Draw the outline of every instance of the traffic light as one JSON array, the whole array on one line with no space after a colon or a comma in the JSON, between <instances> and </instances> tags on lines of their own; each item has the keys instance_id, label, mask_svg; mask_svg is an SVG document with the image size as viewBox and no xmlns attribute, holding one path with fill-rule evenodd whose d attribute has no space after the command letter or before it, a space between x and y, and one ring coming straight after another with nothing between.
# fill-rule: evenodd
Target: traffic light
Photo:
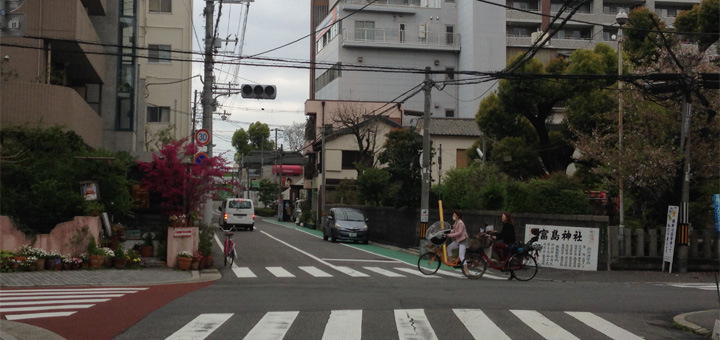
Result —
<instances>
[{"instance_id":1,"label":"traffic light","mask_svg":"<svg viewBox=\"0 0 720 340\"><path fill-rule=\"evenodd\" d=\"M276 99L276 87L273 85L258 85L242 84L241 87L241 94L243 98L260 99Z\"/></svg>"}]
</instances>

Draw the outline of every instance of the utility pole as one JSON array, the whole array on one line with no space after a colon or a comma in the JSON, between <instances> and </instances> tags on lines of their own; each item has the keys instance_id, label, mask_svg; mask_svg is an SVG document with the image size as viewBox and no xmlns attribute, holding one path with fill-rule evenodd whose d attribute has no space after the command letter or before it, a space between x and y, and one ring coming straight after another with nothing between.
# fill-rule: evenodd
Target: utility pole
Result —
<instances>
[{"instance_id":1,"label":"utility pole","mask_svg":"<svg viewBox=\"0 0 720 340\"><path fill-rule=\"evenodd\" d=\"M279 193L278 197L279 201L279 206L281 210L280 212L279 219L281 221L283 220L284 210L284 197L282 197L283 188L282 183L282 178L283 158L282 160L283 154L283 145L281 145L279 151L279 157L280 161L279 168Z\"/></svg>"},{"instance_id":2,"label":"utility pole","mask_svg":"<svg viewBox=\"0 0 720 340\"><path fill-rule=\"evenodd\" d=\"M278 187L277 198L276 196L278 218L281 219L282 215L282 200L280 197L282 191L281 188L281 170L277 166L278 153L277 138L277 133L280 129L279 128L269 129L275 132L275 140L273 154L273 169L272 173L274 173L275 177L274 181Z\"/></svg>"},{"instance_id":3,"label":"utility pole","mask_svg":"<svg viewBox=\"0 0 720 340\"><path fill-rule=\"evenodd\" d=\"M213 141L212 116L214 111L212 94L213 82L213 56L214 34L213 30L214 4L213 0L205 0L206 6L203 13L205 17L206 24L205 39L204 72L204 78L202 98L203 114L202 128L208 131L209 135L211 136L210 141L207 145L207 152L208 157L213 157ZM212 221L212 216L213 204L212 199L208 198L205 203L203 211L203 224L210 225Z\"/></svg>"},{"instance_id":4,"label":"utility pole","mask_svg":"<svg viewBox=\"0 0 720 340\"><path fill-rule=\"evenodd\" d=\"M325 123L325 100L320 103L322 107L321 136L321 193L320 212L318 220L320 222L321 230L324 228L325 216L326 202L325 198L326 176L326 167L325 156L326 152L325 147L325 136L326 132Z\"/></svg>"},{"instance_id":5,"label":"utility pole","mask_svg":"<svg viewBox=\"0 0 720 340\"><path fill-rule=\"evenodd\" d=\"M421 175L422 175L421 196L420 231L421 238L420 243L420 255L427 251L425 244L426 240L424 238L428 228L429 208L430 174L430 137L429 133L431 110L431 94L432 82L430 78L430 67L426 67L425 72L425 77L423 89L425 95L424 102L423 129L423 151Z\"/></svg>"}]
</instances>

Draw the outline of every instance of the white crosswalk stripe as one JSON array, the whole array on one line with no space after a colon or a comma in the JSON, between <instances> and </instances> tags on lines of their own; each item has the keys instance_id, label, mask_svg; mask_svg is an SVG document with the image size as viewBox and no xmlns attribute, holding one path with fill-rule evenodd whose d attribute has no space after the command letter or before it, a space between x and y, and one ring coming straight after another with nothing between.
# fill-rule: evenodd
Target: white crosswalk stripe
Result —
<instances>
[{"instance_id":1,"label":"white crosswalk stripe","mask_svg":"<svg viewBox=\"0 0 720 340\"><path fill-rule=\"evenodd\" d=\"M329 268L348 276L355 278L365 278L375 274L383 277L400 278L404 278L416 276L421 278L436 279L445 277L458 278L466 278L461 272L453 270L446 270L442 269L433 275L426 275L422 273L415 267L401 267L385 268L374 266L363 266L359 269L355 269L348 266L340 266L330 265ZM265 271L270 272L273 277L284 278L294 278L307 274L313 277L320 278L324 278L335 277L338 273L321 269L314 266L298 266L299 271L292 268L285 268L277 266L260 267L252 269L249 267L239 267L233 266L231 269L235 276L240 279L255 279L259 278L258 273ZM489 274L485 274L484 278L493 279L508 279L505 277L497 277ZM3 297L0 297L1 302Z\"/></svg>"},{"instance_id":2,"label":"white crosswalk stripe","mask_svg":"<svg viewBox=\"0 0 720 340\"><path fill-rule=\"evenodd\" d=\"M0 290L0 314L8 320L19 320L68 316L74 314L78 310L90 308L99 303L148 289L144 287L126 287L124 288L69 288L47 289L24 289Z\"/></svg>"},{"instance_id":3,"label":"white crosswalk stripe","mask_svg":"<svg viewBox=\"0 0 720 340\"><path fill-rule=\"evenodd\" d=\"M310 266L300 266L299 268L314 277L332 277L332 275L317 268L318 267Z\"/></svg>"},{"instance_id":4,"label":"white crosswalk stripe","mask_svg":"<svg viewBox=\"0 0 720 340\"><path fill-rule=\"evenodd\" d=\"M324 328L322 340L336 339L359 340L363 338L363 318L367 312L362 310L331 310L324 324L294 323L301 311L274 311L265 313L246 335L237 334L232 327L225 329L228 334L219 333L213 338L220 338L227 336L249 340L280 340L285 338L291 330L295 330L294 337L298 334L307 334L309 328L318 327ZM395 338L401 340L438 340L436 333L425 309L397 309L393 311L394 334L388 334L383 338ZM541 336L546 339L575 339L579 338L536 310L510 310L516 319L504 324L524 323L529 327L513 328L513 336L518 336L518 331L525 333L522 338ZM468 334L462 338L508 340L512 338L485 313L479 309L451 309ZM220 313L218 314L201 314L173 333L167 340L192 339L205 339L215 332L225 323L232 324L233 313ZM623 339L634 340L643 338L592 313L587 312L567 311L565 313L578 320L571 325L576 332L579 326L588 328L583 335L584 339L592 328L610 339ZM377 330L373 329L370 333L377 337ZM377 327L366 322L365 327ZM508 318L507 313L497 317ZM443 319L442 323L447 323L448 319ZM571 318L564 321L572 323Z\"/></svg>"},{"instance_id":5,"label":"white crosswalk stripe","mask_svg":"<svg viewBox=\"0 0 720 340\"><path fill-rule=\"evenodd\" d=\"M398 274L394 272L380 268L381 267L362 267L365 269L382 275L388 277L405 277L404 275Z\"/></svg>"},{"instance_id":6,"label":"white crosswalk stripe","mask_svg":"<svg viewBox=\"0 0 720 340\"><path fill-rule=\"evenodd\" d=\"M673 287L684 288L701 289L699 290L715 291L719 288L715 285L717 284L705 283L667 283L665 284L660 284L663 285L668 285Z\"/></svg>"},{"instance_id":7,"label":"white crosswalk stripe","mask_svg":"<svg viewBox=\"0 0 720 340\"><path fill-rule=\"evenodd\" d=\"M281 267L266 267L266 269L270 272L276 277L296 277L288 271Z\"/></svg>"}]
</instances>

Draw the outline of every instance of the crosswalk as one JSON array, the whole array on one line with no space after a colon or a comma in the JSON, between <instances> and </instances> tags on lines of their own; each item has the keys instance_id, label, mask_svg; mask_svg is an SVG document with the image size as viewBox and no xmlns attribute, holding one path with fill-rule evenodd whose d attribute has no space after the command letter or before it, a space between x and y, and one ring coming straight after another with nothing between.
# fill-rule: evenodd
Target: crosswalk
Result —
<instances>
[{"instance_id":1,"label":"crosswalk","mask_svg":"<svg viewBox=\"0 0 720 340\"><path fill-rule=\"evenodd\" d=\"M712 283L661 283L661 285L672 286L672 287L697 289L709 291L714 291L718 290L718 286L716 284Z\"/></svg>"},{"instance_id":2,"label":"crosswalk","mask_svg":"<svg viewBox=\"0 0 720 340\"><path fill-rule=\"evenodd\" d=\"M82 309L91 308L97 304L109 301L116 298L148 289L144 287L128 287L126 288L73 288L51 289L34 289L0 290L0 316L12 321L29 319L59 317L69 316Z\"/></svg>"},{"instance_id":3,"label":"crosswalk","mask_svg":"<svg viewBox=\"0 0 720 340\"><path fill-rule=\"evenodd\" d=\"M399 278L418 277L428 279L438 279L444 277L464 278L464 276L460 271L448 270L440 270L434 275L426 275L420 272L417 268L405 267L394 267L386 268L375 266L361 266L358 268L336 265L320 268L313 266L300 266L287 268L275 266L259 267L236 266L234 263L230 271L239 279L256 279L262 276L267 276L279 278L296 278L301 277L330 278L339 276L357 278L365 278L373 276L392 278ZM507 277L498 277L486 273L484 277L492 279L507 279Z\"/></svg>"},{"instance_id":4,"label":"crosswalk","mask_svg":"<svg viewBox=\"0 0 720 340\"><path fill-rule=\"evenodd\" d=\"M512 318L511 322L502 323L507 329L509 324L524 323L527 327L521 328L536 335L527 334L522 337L568 340L592 338L638 340L643 338L593 313L576 311L550 312L551 316L535 310L509 310L510 314L494 315L479 309L453 309L447 313L427 314L425 309L394 309L391 314L386 314L394 320L388 325L395 325L383 338L395 338L401 340L438 340L438 334L433 326L458 322L465 326L460 338L485 339L513 339L496 321L500 318ZM233 333L233 338L240 338L248 340L280 340L288 337L293 328L297 328L293 334L306 334L308 327L324 327L322 339L363 340L364 330L373 335L365 335L370 338L377 337L377 324L363 323L363 317L378 311L348 310L333 310L320 319L310 318L317 321L314 325L305 322L295 323L299 315L306 312L294 311L273 311L265 313L246 334L237 334L234 326L239 322L246 322L246 318L230 313L214 313L200 314L165 339L170 340L191 339L202 340L217 332L213 337L222 337L225 332ZM456 320L432 320L427 315L445 315L450 313L455 316ZM557 320L564 320L568 329L562 327ZM518 338L516 326L510 334ZM377 320L369 315L368 319ZM226 329L221 328L227 323ZM238 319L230 321L234 317Z\"/></svg>"}]
</instances>

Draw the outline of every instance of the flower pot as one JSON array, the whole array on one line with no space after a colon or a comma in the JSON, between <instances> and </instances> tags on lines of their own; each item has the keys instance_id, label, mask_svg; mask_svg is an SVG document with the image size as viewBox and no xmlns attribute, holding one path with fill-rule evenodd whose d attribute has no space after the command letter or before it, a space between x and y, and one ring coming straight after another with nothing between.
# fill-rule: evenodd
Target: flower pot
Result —
<instances>
[{"instance_id":1,"label":"flower pot","mask_svg":"<svg viewBox=\"0 0 720 340\"><path fill-rule=\"evenodd\" d=\"M200 263L199 261L197 262L191 262L191 266L190 269L193 270L198 270L199 268Z\"/></svg>"},{"instance_id":2,"label":"flower pot","mask_svg":"<svg viewBox=\"0 0 720 340\"><path fill-rule=\"evenodd\" d=\"M146 246L144 245L140 247L140 252L142 257L152 257L153 255L153 246Z\"/></svg>"},{"instance_id":3,"label":"flower pot","mask_svg":"<svg viewBox=\"0 0 720 340\"><path fill-rule=\"evenodd\" d=\"M123 269L125 268L127 263L127 259L125 258L115 258L115 262L114 262L116 270L117 269Z\"/></svg>"},{"instance_id":4,"label":"flower pot","mask_svg":"<svg viewBox=\"0 0 720 340\"><path fill-rule=\"evenodd\" d=\"M81 266L81 265L75 262L73 262L72 264L71 262L71 266L70 269L73 270L79 270Z\"/></svg>"},{"instance_id":5,"label":"flower pot","mask_svg":"<svg viewBox=\"0 0 720 340\"><path fill-rule=\"evenodd\" d=\"M30 265L29 263L28 270L31 271L36 271L37 269L37 263L31 263Z\"/></svg>"},{"instance_id":6,"label":"flower pot","mask_svg":"<svg viewBox=\"0 0 720 340\"><path fill-rule=\"evenodd\" d=\"M104 257L103 264L104 267L108 268L112 268L114 265L114 258L112 257Z\"/></svg>"},{"instance_id":7,"label":"flower pot","mask_svg":"<svg viewBox=\"0 0 720 340\"><path fill-rule=\"evenodd\" d=\"M43 271L45 268L46 262L47 262L45 258L39 258L36 263L37 265L37 270L39 271Z\"/></svg>"},{"instance_id":8,"label":"flower pot","mask_svg":"<svg viewBox=\"0 0 720 340\"><path fill-rule=\"evenodd\" d=\"M212 257L212 255L205 255L203 258L203 263L204 261L203 268L211 268L213 264Z\"/></svg>"},{"instance_id":9,"label":"flower pot","mask_svg":"<svg viewBox=\"0 0 720 340\"><path fill-rule=\"evenodd\" d=\"M192 258L186 257L181 257L179 255L177 259L178 269L183 270L188 270L190 267L192 262Z\"/></svg>"},{"instance_id":10,"label":"flower pot","mask_svg":"<svg viewBox=\"0 0 720 340\"><path fill-rule=\"evenodd\" d=\"M90 264L89 267L93 269L101 269L103 263L104 257L103 255L90 255L90 259L89 260Z\"/></svg>"},{"instance_id":11,"label":"flower pot","mask_svg":"<svg viewBox=\"0 0 720 340\"><path fill-rule=\"evenodd\" d=\"M84 263L80 264L80 268L83 269L88 269L89 267L89 259L88 261L84 261L82 262Z\"/></svg>"}]
</instances>

